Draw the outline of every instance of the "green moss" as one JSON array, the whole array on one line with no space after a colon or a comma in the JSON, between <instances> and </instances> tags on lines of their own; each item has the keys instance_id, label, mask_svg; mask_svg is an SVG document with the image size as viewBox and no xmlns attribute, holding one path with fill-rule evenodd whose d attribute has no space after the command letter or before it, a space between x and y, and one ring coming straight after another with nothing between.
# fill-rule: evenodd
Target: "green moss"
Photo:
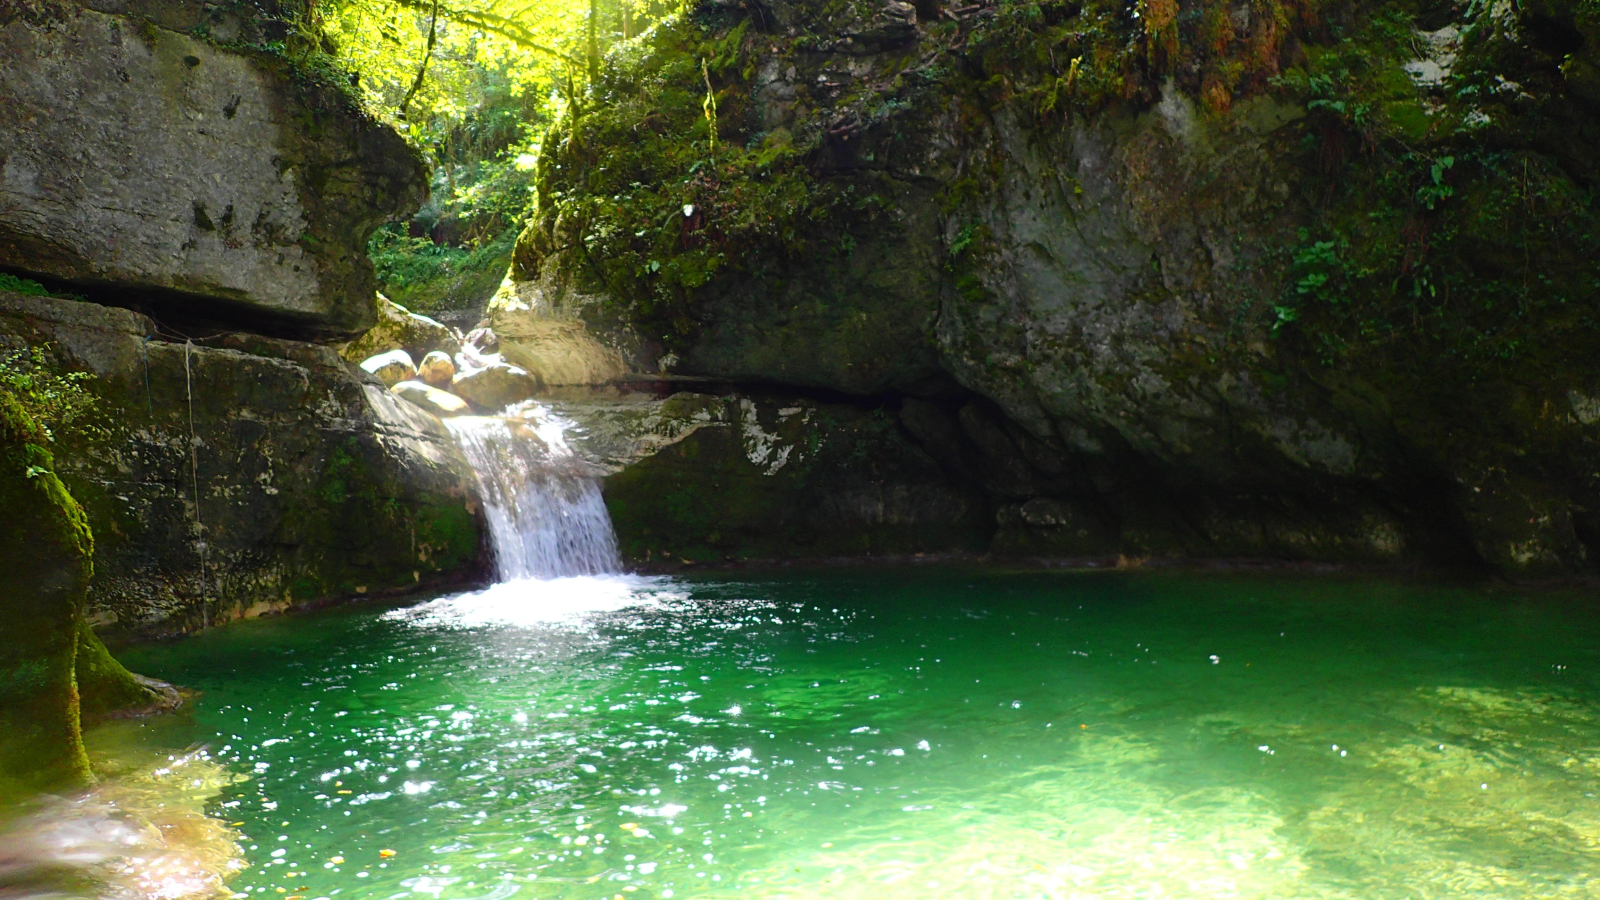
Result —
<instances>
[{"instance_id":1,"label":"green moss","mask_svg":"<svg viewBox=\"0 0 1600 900\"><path fill-rule=\"evenodd\" d=\"M431 571L459 571L470 567L479 555L482 537L479 520L461 503L425 505L417 511L416 538L419 545L426 548L424 556Z\"/></svg>"},{"instance_id":2,"label":"green moss","mask_svg":"<svg viewBox=\"0 0 1600 900\"><path fill-rule=\"evenodd\" d=\"M391 482L373 461L384 452L369 439L351 437L333 448L326 458L312 495L316 508L291 508L292 531L321 549L319 560L304 560L315 572L304 571L288 583L289 596L296 601L320 600L331 595L356 593L358 588L372 590L400 588L416 583L423 573L459 572L470 568L480 553L480 523L464 503L442 498L421 498L408 494L402 485Z\"/></svg>"},{"instance_id":3,"label":"green moss","mask_svg":"<svg viewBox=\"0 0 1600 900\"><path fill-rule=\"evenodd\" d=\"M6 639L0 643L0 788L10 785L56 787L83 784L90 778L80 736L79 698L74 678L77 632L91 568L93 544L86 519L56 475L44 436L11 395L0 389L0 610L6 623Z\"/></svg>"},{"instance_id":4,"label":"green moss","mask_svg":"<svg viewBox=\"0 0 1600 900\"><path fill-rule=\"evenodd\" d=\"M155 710L171 703L175 696L159 691L148 682L137 677L114 658L86 620L80 620L78 626L77 652L75 662L75 678L79 695L81 719L87 724L121 713L137 713Z\"/></svg>"}]
</instances>

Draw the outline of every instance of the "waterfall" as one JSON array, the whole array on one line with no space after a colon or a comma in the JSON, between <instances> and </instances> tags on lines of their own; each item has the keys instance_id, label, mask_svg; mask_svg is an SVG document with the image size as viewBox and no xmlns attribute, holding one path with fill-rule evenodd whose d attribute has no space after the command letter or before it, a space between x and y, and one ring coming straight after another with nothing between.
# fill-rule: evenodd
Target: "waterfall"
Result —
<instances>
[{"instance_id":1,"label":"waterfall","mask_svg":"<svg viewBox=\"0 0 1600 900\"><path fill-rule=\"evenodd\" d=\"M540 404L530 404L513 417L462 417L445 420L477 475L500 581L504 582L620 572L620 561L612 526L601 493L598 479L569 446L565 436L572 424Z\"/></svg>"}]
</instances>

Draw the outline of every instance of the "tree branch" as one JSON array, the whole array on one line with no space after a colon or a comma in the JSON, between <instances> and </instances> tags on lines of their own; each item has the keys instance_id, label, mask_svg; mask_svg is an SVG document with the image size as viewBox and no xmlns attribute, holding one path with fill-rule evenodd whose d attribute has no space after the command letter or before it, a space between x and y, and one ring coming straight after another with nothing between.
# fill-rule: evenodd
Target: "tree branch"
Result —
<instances>
[{"instance_id":1,"label":"tree branch","mask_svg":"<svg viewBox=\"0 0 1600 900\"><path fill-rule=\"evenodd\" d=\"M555 57L573 65L582 65L581 61L568 54L553 48L537 40L515 21L483 10L458 9L433 3L432 5L444 18L503 37L529 50ZM398 5L415 9L430 9L430 3L426 0L394 0Z\"/></svg>"},{"instance_id":2,"label":"tree branch","mask_svg":"<svg viewBox=\"0 0 1600 900\"><path fill-rule=\"evenodd\" d=\"M399 115L404 118L409 104L422 84L436 41L439 10L439 0L433 0L429 32L424 55L414 80L399 106Z\"/></svg>"}]
</instances>

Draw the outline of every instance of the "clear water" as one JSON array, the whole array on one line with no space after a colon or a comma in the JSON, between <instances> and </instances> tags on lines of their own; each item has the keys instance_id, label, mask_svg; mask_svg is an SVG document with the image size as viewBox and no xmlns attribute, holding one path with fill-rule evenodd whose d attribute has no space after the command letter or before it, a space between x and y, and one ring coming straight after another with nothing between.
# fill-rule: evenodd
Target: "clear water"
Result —
<instances>
[{"instance_id":1,"label":"clear water","mask_svg":"<svg viewBox=\"0 0 1600 900\"><path fill-rule=\"evenodd\" d=\"M1360 581L1166 575L1011 574L924 569L668 582L615 577L515 583L400 610L365 607L247 623L127 653L132 667L203 691L188 717L135 725L142 747L178 751L204 743L213 759L246 778L223 788L212 809L243 834L248 867L229 883L241 895L278 897L599 898L1587 898L1600 896L1600 623L1592 597L1544 597Z\"/></svg>"}]
</instances>

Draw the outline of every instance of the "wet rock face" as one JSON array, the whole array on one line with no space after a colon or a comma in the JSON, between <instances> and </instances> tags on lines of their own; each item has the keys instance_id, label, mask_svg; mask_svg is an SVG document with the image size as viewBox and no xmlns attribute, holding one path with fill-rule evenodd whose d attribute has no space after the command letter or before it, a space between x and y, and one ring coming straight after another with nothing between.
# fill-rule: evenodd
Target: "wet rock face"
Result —
<instances>
[{"instance_id":1,"label":"wet rock face","mask_svg":"<svg viewBox=\"0 0 1600 900\"><path fill-rule=\"evenodd\" d=\"M616 407L591 413L576 409L591 433L576 440L577 452L605 466L609 455L625 466L605 480L605 495L624 558L631 563L661 566L739 559L916 554L928 552L983 550L994 528L980 491L952 477L884 414L841 404L681 394L631 416Z\"/></svg>"},{"instance_id":2,"label":"wet rock face","mask_svg":"<svg viewBox=\"0 0 1600 900\"><path fill-rule=\"evenodd\" d=\"M365 118L333 88L312 86L279 58L222 49L140 18L106 14L57 0L0 0L0 103L8 123L0 133L0 265L78 284L143 292L142 301L172 317L243 323L256 331L323 336L355 335L374 323L375 275L364 248L376 226L414 210L427 190L424 165L395 133ZM184 19L183 9L162 9L167 18Z\"/></svg>"},{"instance_id":3,"label":"wet rock face","mask_svg":"<svg viewBox=\"0 0 1600 900\"><path fill-rule=\"evenodd\" d=\"M469 469L444 426L322 346L231 333L190 346L145 339L150 322L129 311L85 303L0 293L0 343L7 347L53 345L62 364L92 373L112 428L109 438L55 445L64 480L84 508L97 538L88 612L96 623L125 631L170 633L305 602L389 590L471 575L478 559L480 534Z\"/></svg>"}]
</instances>

